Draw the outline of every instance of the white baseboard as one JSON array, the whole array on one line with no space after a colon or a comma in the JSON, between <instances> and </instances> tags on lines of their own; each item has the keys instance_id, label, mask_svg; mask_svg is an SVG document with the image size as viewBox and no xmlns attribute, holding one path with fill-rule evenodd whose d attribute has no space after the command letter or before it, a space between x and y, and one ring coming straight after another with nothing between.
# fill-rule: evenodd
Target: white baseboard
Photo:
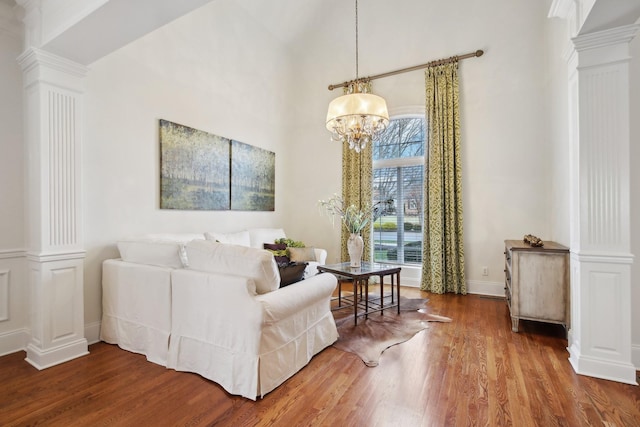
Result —
<instances>
[{"instance_id":1,"label":"white baseboard","mask_svg":"<svg viewBox=\"0 0 640 427\"><path fill-rule=\"evenodd\" d=\"M96 343L100 341L100 332L101 322L97 321L89 324L85 324L84 332L86 340L87 340L88 344L92 344Z\"/></svg>"},{"instance_id":2,"label":"white baseboard","mask_svg":"<svg viewBox=\"0 0 640 427\"><path fill-rule=\"evenodd\" d=\"M0 356L11 354L20 351L26 351L30 336L29 330L26 328L21 329L0 334ZM101 322L97 321L89 324L86 324L84 330L86 340L90 345L100 341L100 332Z\"/></svg>"},{"instance_id":3,"label":"white baseboard","mask_svg":"<svg viewBox=\"0 0 640 427\"><path fill-rule=\"evenodd\" d=\"M632 344L632 362L634 365L636 370L640 372L640 345L636 344Z\"/></svg>"},{"instance_id":4,"label":"white baseboard","mask_svg":"<svg viewBox=\"0 0 640 427\"><path fill-rule=\"evenodd\" d=\"M505 297L504 285L505 286L503 282L476 281L467 281L467 292L470 294L475 294L491 296L500 297Z\"/></svg>"},{"instance_id":5,"label":"white baseboard","mask_svg":"<svg viewBox=\"0 0 640 427\"><path fill-rule=\"evenodd\" d=\"M501 297L505 297L504 282L474 281L467 281L467 292L470 294L474 294ZM404 266L401 275L401 283L403 286L419 288L421 284L420 281L420 276L411 271L406 275Z\"/></svg>"},{"instance_id":6,"label":"white baseboard","mask_svg":"<svg viewBox=\"0 0 640 427\"><path fill-rule=\"evenodd\" d=\"M40 348L30 343L26 346L27 357L24 359L30 364L39 370L47 369L47 368L58 365L85 355L89 354L87 349L88 344L85 338L78 339L58 346L45 349Z\"/></svg>"},{"instance_id":7,"label":"white baseboard","mask_svg":"<svg viewBox=\"0 0 640 427\"><path fill-rule=\"evenodd\" d=\"M580 353L579 347L575 346L570 346L569 350L570 354L569 361L577 374L633 385L638 385L636 381L636 368L630 363L621 363L615 360L604 359L599 357L587 356Z\"/></svg>"},{"instance_id":8,"label":"white baseboard","mask_svg":"<svg viewBox=\"0 0 640 427\"><path fill-rule=\"evenodd\" d=\"M29 330L25 328L17 330L11 331L6 333L0 334L0 356L2 356L20 351L26 350L26 346L30 337Z\"/></svg>"}]
</instances>

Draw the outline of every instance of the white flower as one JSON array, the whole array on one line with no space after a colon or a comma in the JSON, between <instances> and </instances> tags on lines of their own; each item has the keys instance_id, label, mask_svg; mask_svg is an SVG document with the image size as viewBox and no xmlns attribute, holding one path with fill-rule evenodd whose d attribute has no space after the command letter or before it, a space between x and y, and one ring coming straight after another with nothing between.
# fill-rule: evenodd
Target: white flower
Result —
<instances>
[{"instance_id":1,"label":"white flower","mask_svg":"<svg viewBox=\"0 0 640 427\"><path fill-rule=\"evenodd\" d=\"M332 215L332 222L338 215L348 232L354 234L359 234L369 223L373 222L378 218L385 213L386 209L392 205L394 199L390 199L376 203L371 207L368 203L364 208L359 209L354 205L345 206L344 200L339 196L335 194L327 200L319 200L320 207L323 207L327 214Z\"/></svg>"}]
</instances>

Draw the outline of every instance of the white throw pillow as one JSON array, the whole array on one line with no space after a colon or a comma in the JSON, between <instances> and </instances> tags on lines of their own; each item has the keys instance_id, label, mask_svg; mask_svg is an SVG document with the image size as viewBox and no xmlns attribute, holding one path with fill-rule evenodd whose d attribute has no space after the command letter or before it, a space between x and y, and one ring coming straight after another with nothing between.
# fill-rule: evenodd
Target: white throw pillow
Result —
<instances>
[{"instance_id":1,"label":"white throw pillow","mask_svg":"<svg viewBox=\"0 0 640 427\"><path fill-rule=\"evenodd\" d=\"M155 233L151 234L146 234L138 238L144 239L159 240L173 241L177 242L186 243L192 240L204 240L205 237L203 233Z\"/></svg>"},{"instance_id":2,"label":"white throw pillow","mask_svg":"<svg viewBox=\"0 0 640 427\"><path fill-rule=\"evenodd\" d=\"M167 240L145 239L137 239L135 240L122 240L117 242L118 249L122 260L127 262L173 268L181 268L184 266L180 254L183 243Z\"/></svg>"},{"instance_id":3,"label":"white throw pillow","mask_svg":"<svg viewBox=\"0 0 640 427\"><path fill-rule=\"evenodd\" d=\"M205 236L206 240L208 240L221 243L238 245L248 247L250 246L250 238L249 231L246 230L241 232L231 233L205 232Z\"/></svg>"},{"instance_id":4,"label":"white throw pillow","mask_svg":"<svg viewBox=\"0 0 640 427\"><path fill-rule=\"evenodd\" d=\"M128 262L172 268L182 268L188 265L185 248L184 247L186 243L192 240L204 240L204 234L186 233L163 233L161 234L148 234L126 238L117 242L118 249L122 260Z\"/></svg>"},{"instance_id":5,"label":"white throw pillow","mask_svg":"<svg viewBox=\"0 0 640 427\"><path fill-rule=\"evenodd\" d=\"M189 261L189 268L194 270L248 277L255 281L257 294L267 293L279 288L280 276L274 257L269 251L236 245L220 243L208 240L190 241L186 246L186 250Z\"/></svg>"},{"instance_id":6,"label":"white throw pillow","mask_svg":"<svg viewBox=\"0 0 640 427\"><path fill-rule=\"evenodd\" d=\"M248 230L250 237L250 247L262 249L264 243L274 243L275 240L281 238L286 238L284 230L280 228L254 228Z\"/></svg>"}]
</instances>

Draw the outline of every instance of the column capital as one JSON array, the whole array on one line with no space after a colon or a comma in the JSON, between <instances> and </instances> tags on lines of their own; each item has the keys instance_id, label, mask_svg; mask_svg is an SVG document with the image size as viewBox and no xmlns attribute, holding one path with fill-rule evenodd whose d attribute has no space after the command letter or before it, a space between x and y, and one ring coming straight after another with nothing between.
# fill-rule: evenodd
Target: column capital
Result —
<instances>
[{"instance_id":1,"label":"column capital","mask_svg":"<svg viewBox=\"0 0 640 427\"><path fill-rule=\"evenodd\" d=\"M633 24L620 27L579 35L571 39L579 52L584 50L609 46L621 43L629 43L635 36L640 28L640 24Z\"/></svg>"},{"instance_id":2,"label":"column capital","mask_svg":"<svg viewBox=\"0 0 640 427\"><path fill-rule=\"evenodd\" d=\"M30 47L21 54L16 60L21 67L23 72L23 81L24 87L28 87L37 81L44 81L73 90L77 92L83 92L84 89L82 83L84 78L88 73L89 69L83 65L77 63L68 59L38 48Z\"/></svg>"},{"instance_id":3,"label":"column capital","mask_svg":"<svg viewBox=\"0 0 640 427\"><path fill-rule=\"evenodd\" d=\"M630 57L629 50L629 45L640 29L640 25L634 24L621 27L580 35L572 39L578 58L578 67L582 68L607 64L623 61L629 61Z\"/></svg>"}]
</instances>

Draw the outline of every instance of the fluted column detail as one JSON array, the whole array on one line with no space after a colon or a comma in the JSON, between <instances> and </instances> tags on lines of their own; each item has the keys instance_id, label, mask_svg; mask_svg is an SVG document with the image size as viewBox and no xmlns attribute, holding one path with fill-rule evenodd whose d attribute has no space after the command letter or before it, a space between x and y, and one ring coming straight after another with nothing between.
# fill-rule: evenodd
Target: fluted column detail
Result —
<instances>
[{"instance_id":1,"label":"fluted column detail","mask_svg":"<svg viewBox=\"0 0 640 427\"><path fill-rule=\"evenodd\" d=\"M571 325L569 337L570 362L577 373L628 383L635 384L635 369L631 361L631 288L630 269L633 259L630 249L630 196L629 133L630 123L629 100L629 44L638 30L637 24L578 36L573 39L575 50L570 60L569 88L571 157Z\"/></svg>"},{"instance_id":2,"label":"fluted column detail","mask_svg":"<svg viewBox=\"0 0 640 427\"><path fill-rule=\"evenodd\" d=\"M55 365L87 353L87 342L84 336L83 270L84 257L82 229L81 158L82 101L86 68L69 60L35 48L29 48L18 59L23 71L25 110L25 134L27 182L26 189L28 282L30 290L31 317L30 321L31 337L27 347L27 361L39 369Z\"/></svg>"}]
</instances>

